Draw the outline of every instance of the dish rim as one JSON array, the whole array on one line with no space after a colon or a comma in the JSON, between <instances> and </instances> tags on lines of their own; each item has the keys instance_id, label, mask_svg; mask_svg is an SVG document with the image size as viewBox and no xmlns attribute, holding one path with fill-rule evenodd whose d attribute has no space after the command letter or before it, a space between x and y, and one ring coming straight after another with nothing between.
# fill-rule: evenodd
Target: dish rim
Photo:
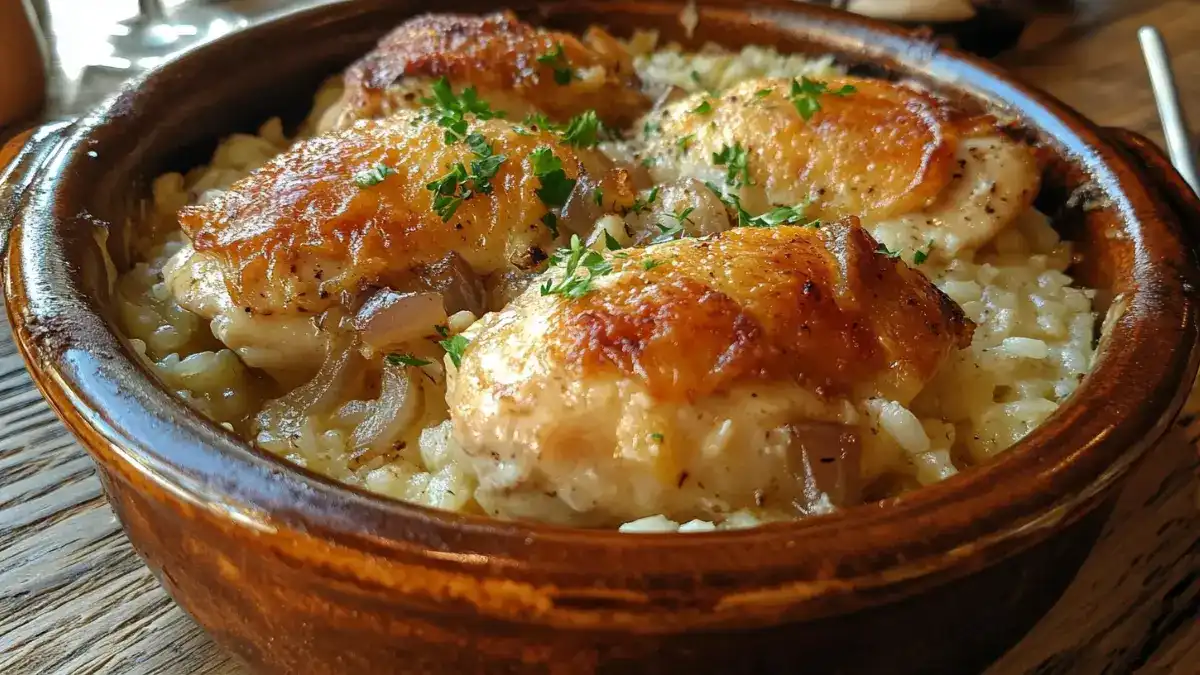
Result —
<instances>
[{"instance_id":1,"label":"dish rim","mask_svg":"<svg viewBox=\"0 0 1200 675\"><path fill-rule=\"evenodd\" d=\"M106 467L119 458L125 480L138 476L192 506L221 510L241 526L266 532L285 530L375 555L396 556L475 574L550 579L559 584L620 585L637 576L647 586L685 573L721 577L754 571L753 581L730 582L737 588L771 586L792 601L842 581L873 578L879 585L926 575L964 557L1010 548L1076 517L1161 436L1178 410L1196 369L1196 267L1182 233L1140 172L1094 125L1048 95L1020 83L985 61L930 43L897 27L828 9L778 0L763 0L744 8L730 1L699 4L702 18L739 15L738 20L766 21L830 52L856 50L864 57L924 73L954 93L1007 105L1087 169L1137 239L1130 303L1079 389L1036 429L992 462L878 504L861 505L832 515L747 529L699 533L632 534L499 520L430 509L373 494L318 475L259 449L202 417L160 385L140 363L71 276L66 264L82 259L63 232L79 220L62 209L87 193L87 153L112 126L136 121L140 102L167 88L200 55L247 48L262 35L377 11L387 0L308 7L227 35L147 74L74 125L43 163L24 193L6 254L5 285L14 337L39 388L68 426ZM566 7L595 16L597 11L680 11L684 2L635 2L536 3L543 8ZM1102 404L1109 415L1092 414Z\"/></svg>"}]
</instances>

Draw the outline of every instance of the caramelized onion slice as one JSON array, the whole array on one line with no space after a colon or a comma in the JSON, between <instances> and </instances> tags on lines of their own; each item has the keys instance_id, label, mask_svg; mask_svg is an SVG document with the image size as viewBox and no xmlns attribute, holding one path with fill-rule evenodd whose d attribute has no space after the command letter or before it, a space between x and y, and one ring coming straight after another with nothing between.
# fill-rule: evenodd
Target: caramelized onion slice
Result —
<instances>
[{"instance_id":1,"label":"caramelized onion slice","mask_svg":"<svg viewBox=\"0 0 1200 675\"><path fill-rule=\"evenodd\" d=\"M411 377L409 368L405 366L391 365L385 359L381 374L381 388L379 398L370 403L366 417L355 428L352 439L353 452L352 457L356 459L386 451L399 441L419 417L422 398L422 386L420 378Z\"/></svg>"},{"instance_id":2,"label":"caramelized onion slice","mask_svg":"<svg viewBox=\"0 0 1200 675\"><path fill-rule=\"evenodd\" d=\"M855 428L838 424L819 422L806 422L789 425L792 440L788 450L789 468L797 484L792 504L801 515L815 515L859 503L861 497L860 486L861 443Z\"/></svg>"},{"instance_id":3,"label":"caramelized onion slice","mask_svg":"<svg viewBox=\"0 0 1200 675\"><path fill-rule=\"evenodd\" d=\"M325 360L315 376L307 383L293 390L281 398L268 402L254 420L261 441L284 440L300 432L309 416L331 411L343 401L353 377L361 370L361 357L355 348L356 344L353 333L349 331L337 331L329 342Z\"/></svg>"},{"instance_id":4,"label":"caramelized onion slice","mask_svg":"<svg viewBox=\"0 0 1200 675\"><path fill-rule=\"evenodd\" d=\"M431 334L435 325L446 324L447 315L441 294L434 292L400 293L385 288L369 298L355 315L353 325L366 345L377 351L387 351L408 342Z\"/></svg>"},{"instance_id":5,"label":"caramelized onion slice","mask_svg":"<svg viewBox=\"0 0 1200 675\"><path fill-rule=\"evenodd\" d=\"M488 311L487 300L487 293L482 280L465 259L456 252L451 252L438 262L424 266L417 271L424 289L441 295L446 315L466 310L480 316Z\"/></svg>"}]
</instances>

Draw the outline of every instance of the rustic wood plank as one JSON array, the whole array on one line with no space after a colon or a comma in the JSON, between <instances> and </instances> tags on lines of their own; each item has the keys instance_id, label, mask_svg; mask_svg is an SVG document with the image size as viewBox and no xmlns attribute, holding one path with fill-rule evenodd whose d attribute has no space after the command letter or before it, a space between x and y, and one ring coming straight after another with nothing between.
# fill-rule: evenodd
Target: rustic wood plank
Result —
<instances>
[{"instance_id":1,"label":"rustic wood plank","mask_svg":"<svg viewBox=\"0 0 1200 675\"><path fill-rule=\"evenodd\" d=\"M102 496L92 465L32 387L4 325L0 332L0 673L39 675L187 673L236 675L241 672L164 593L130 547ZM1025 639L988 671L988 675L1064 675L1068 673L1200 673L1200 434L1200 421L1179 429L1135 471L1091 557L1060 601ZM1200 129L1200 79L1189 75L1200 71L1200 2L1189 0L1076 0L1076 14L1041 17L1026 33L1019 49L1000 60L1026 79L1053 92L1100 123L1123 126L1162 139L1134 32L1143 23L1158 23L1175 57L1183 99L1195 128ZM253 11L267 4L264 0L235 0L233 7Z\"/></svg>"}]
</instances>

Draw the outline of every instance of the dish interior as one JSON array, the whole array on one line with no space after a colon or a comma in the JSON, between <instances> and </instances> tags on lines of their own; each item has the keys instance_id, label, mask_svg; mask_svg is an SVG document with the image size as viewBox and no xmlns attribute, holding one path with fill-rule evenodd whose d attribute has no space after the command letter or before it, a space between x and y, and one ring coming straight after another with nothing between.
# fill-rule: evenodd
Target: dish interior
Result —
<instances>
[{"instance_id":1,"label":"dish interior","mask_svg":"<svg viewBox=\"0 0 1200 675\"><path fill-rule=\"evenodd\" d=\"M686 259L681 248L732 236L743 207L752 219L786 207L791 221L756 230L830 230L846 215L813 194L784 202L764 151L777 149L768 133L753 152L740 182L725 149L736 152L741 142L718 136L719 151L689 153L686 138L708 140L693 119L706 102L719 109L778 101L808 124L833 124L820 113L804 120L799 100L851 107L876 80L859 78L864 68L829 56L789 54L759 44L732 51L703 44L701 29L693 45L663 44L648 32L633 32L617 44L628 51L646 102L633 113L618 108L597 146L584 148L601 162L636 173L632 203L609 203L593 188L584 195L600 208L582 225L567 223L542 251L552 259L522 270L521 288L509 289L488 279L477 311L433 308L428 332L366 345L363 308L386 290L406 298L405 316L428 309L412 302L413 291L367 281L313 318L320 348L308 349L258 307L233 349L215 335L230 336L230 313L207 311L184 287L198 284L192 242L179 228L180 209L210 217L252 173L321 134L360 134L362 129L345 120L346 86L339 76L318 87L311 110L299 124L269 118L253 132L225 137L208 160L157 176L143 211L109 247L119 272L112 301L120 330L156 378L200 412L290 462L366 490L420 505L467 513L641 532L723 530L811 516L887 499L992 461L1043 422L1074 392L1095 358L1106 286L1096 261L1077 261L1071 241L1092 205L1088 189L1068 192L1061 176L1047 170L1045 153L1024 141L1002 111L946 150L955 156L944 189L911 208L882 215L859 214L887 264L920 271L974 327L966 342L944 354L902 397L852 394L834 398L842 410L800 417L853 430L853 442L830 441L839 477L820 479L810 467L819 453L795 460L795 437L821 433L795 430L796 405L775 416L754 412L761 387L722 389L698 404L693 394L631 414L630 406L582 401L552 411L569 429L604 438L601 452L574 457L568 471L545 469L540 459L556 446L545 446L512 476L461 447L474 431L468 414L451 422L450 413L473 405L467 394L446 395L460 369L506 321L520 326L539 321L540 302L565 306L585 298L539 290L563 286L571 233L610 261L624 252L649 274L664 259ZM397 100L419 101L385 111L412 127L442 129L421 98L432 96L435 78L407 77ZM763 455L793 457L763 464L753 481L731 481L725 494L698 484L701 477L759 461ZM979 117L978 106L936 98L916 80L886 85L913 93L948 117ZM393 177L362 161L341 176L365 192ZM553 129L537 129L537 119L491 121L503 133L568 134L568 115ZM1032 165L984 161L989 142L1027 150ZM951 230L967 213L989 222L986 234L966 243ZM486 450L525 433L511 424L489 442L469 441ZM817 96L794 96L793 84L827 86ZM942 209L963 180L972 181L963 201ZM1018 208L975 197L991 193L1020 203ZM609 376L583 384L593 392L613 384ZM754 434L723 439L730 427L748 427ZM796 484L792 492L772 485L779 474ZM320 327L325 320L354 327L341 333ZM338 392L316 391L312 383L334 382ZM680 457L666 474L660 459L668 454ZM587 484L578 475L623 476ZM922 229L926 214L939 219L937 228ZM551 49L541 64L556 76ZM807 209L819 210L821 225L813 227ZM871 163L866 180L873 181L883 169ZM692 428L680 420L687 415L704 418ZM460 96L470 78L449 88ZM612 396L622 400L630 391L617 386ZM502 470L522 462L511 453ZM561 447L589 443L572 436ZM470 346L455 350L456 335Z\"/></svg>"}]
</instances>

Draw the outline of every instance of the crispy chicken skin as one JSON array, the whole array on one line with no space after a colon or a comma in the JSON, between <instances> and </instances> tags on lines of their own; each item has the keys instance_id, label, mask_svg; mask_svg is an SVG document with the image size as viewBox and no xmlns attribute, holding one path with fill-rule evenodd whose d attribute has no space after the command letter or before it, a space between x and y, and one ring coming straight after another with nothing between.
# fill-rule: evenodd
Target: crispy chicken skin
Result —
<instances>
[{"instance_id":1,"label":"crispy chicken skin","mask_svg":"<svg viewBox=\"0 0 1200 675\"><path fill-rule=\"evenodd\" d=\"M749 212L762 213L775 205L808 204L808 216L829 219L854 215L892 250L930 248L934 256L947 256L982 245L1030 205L1039 185L1039 170L1031 149L1002 135L991 117L965 115L944 101L910 87L888 81L843 77L825 83L831 93L852 86L855 91L846 95L823 93L814 97L821 107L806 121L792 101L792 79L764 78L742 82L718 96L702 93L687 97L651 114L646 155L653 158L651 172L659 183L690 177L721 185L738 195ZM722 156L732 149L745 151L744 174L737 161Z\"/></svg>"},{"instance_id":2,"label":"crispy chicken skin","mask_svg":"<svg viewBox=\"0 0 1200 675\"><path fill-rule=\"evenodd\" d=\"M519 134L504 120L475 121L472 128L490 142L494 153L507 157L492 180L493 192L468 197L446 221L434 211L434 192L427 187L458 161L469 167L474 154L465 143L445 144L442 129L410 111L382 120L364 120L346 130L303 141L242 180L209 204L182 209L179 224L192 241L196 253L218 259L232 301L253 313L318 312L336 302L340 292L355 292L367 286L404 287L416 268L442 260L450 251L459 254L479 276L535 267L545 259L554 239L542 220L549 210L536 193L541 183L532 171L530 156L535 149L548 146L561 161L566 175L582 184L620 183L628 179L597 152L564 144L558 136L547 132ZM371 186L358 186L354 175L381 163L397 171Z\"/></svg>"},{"instance_id":3,"label":"crispy chicken skin","mask_svg":"<svg viewBox=\"0 0 1200 675\"><path fill-rule=\"evenodd\" d=\"M921 274L876 251L876 242L852 219L820 227L738 228L709 238L678 240L612 256L613 272L593 279L591 292L574 299L530 289L502 311L482 318L466 333L472 341L449 385L448 400L456 435L481 480L476 500L492 514L513 518L533 517L580 525L610 525L660 513L675 520L707 519L741 508L761 507L794 514L820 511L821 495L853 491L813 485L812 459L819 453L853 464L862 402L875 396L908 403L954 351L969 345L973 327L957 307Z\"/></svg>"},{"instance_id":4,"label":"crispy chicken skin","mask_svg":"<svg viewBox=\"0 0 1200 675\"><path fill-rule=\"evenodd\" d=\"M467 308L477 313L502 306L507 288L539 268L557 243L543 219L549 209L537 194L542 180L533 171L531 154L542 147L551 150L578 193L600 188L611 194L632 194L628 175L595 150L566 145L558 135L544 131L516 131L504 120L473 121L470 129L486 138L494 153L505 157L491 181L491 194L474 193L444 220L435 210L435 193L428 187L458 161L469 167L475 156L466 143L445 144L442 129L416 111L405 111L384 120L362 120L352 127L298 143L205 205L185 207L178 216L181 227L193 242L171 259L163 274L178 303L212 322L213 333L252 366L265 369L281 381L295 382L312 373L323 357L327 337L320 314L335 305L353 311L365 296L381 288L412 293L434 293L444 299L446 314ZM382 164L394 170L373 184L360 185L355 175ZM557 225L565 232L592 225L563 209ZM420 328L430 331L434 322L428 320ZM567 205L584 201L573 194Z\"/></svg>"},{"instance_id":5,"label":"crispy chicken skin","mask_svg":"<svg viewBox=\"0 0 1200 675\"><path fill-rule=\"evenodd\" d=\"M345 99L324 126L342 126L355 119L384 116L398 109L413 107L430 81L446 76L455 86L475 86L482 97L518 121L527 113L540 111L561 122L593 108L606 124L625 126L649 107L649 101L640 91L631 57L620 43L600 28L592 27L580 38L572 34L536 28L520 21L510 12L487 15L429 14L406 21L381 40L377 48L350 67L345 75Z\"/></svg>"}]
</instances>

